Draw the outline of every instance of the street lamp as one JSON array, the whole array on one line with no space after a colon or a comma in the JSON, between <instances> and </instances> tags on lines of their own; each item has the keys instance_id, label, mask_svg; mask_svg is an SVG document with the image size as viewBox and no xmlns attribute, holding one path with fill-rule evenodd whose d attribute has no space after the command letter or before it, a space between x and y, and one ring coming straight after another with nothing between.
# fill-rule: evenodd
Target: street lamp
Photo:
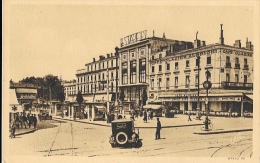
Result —
<instances>
[{"instance_id":1,"label":"street lamp","mask_svg":"<svg viewBox=\"0 0 260 163\"><path fill-rule=\"evenodd\" d=\"M118 115L118 63L119 51L118 53L119 49L117 46L115 49L116 63L116 93L115 106L115 110L117 115L116 118Z\"/></svg>"},{"instance_id":2,"label":"street lamp","mask_svg":"<svg viewBox=\"0 0 260 163\"><path fill-rule=\"evenodd\" d=\"M205 131L208 131L208 114L209 110L208 103L208 90L211 88L212 84L209 80L208 82L209 75L210 77L210 71L209 73L208 68L205 73L206 77L206 80L203 84L203 86L206 90L206 96L205 105L206 111L205 126Z\"/></svg>"},{"instance_id":3,"label":"street lamp","mask_svg":"<svg viewBox=\"0 0 260 163\"><path fill-rule=\"evenodd\" d=\"M199 120L200 118L200 114L199 116L200 108L200 95L199 97L200 91L200 56L198 56L197 59L198 73L198 82L197 80L198 84L197 86L198 88L197 104L197 116Z\"/></svg>"}]
</instances>

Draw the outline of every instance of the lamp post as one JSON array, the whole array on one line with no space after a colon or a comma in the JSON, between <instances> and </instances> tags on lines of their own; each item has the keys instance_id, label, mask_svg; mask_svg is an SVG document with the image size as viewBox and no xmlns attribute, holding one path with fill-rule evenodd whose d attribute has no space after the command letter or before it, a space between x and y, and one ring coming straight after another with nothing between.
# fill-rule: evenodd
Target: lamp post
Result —
<instances>
[{"instance_id":1,"label":"lamp post","mask_svg":"<svg viewBox=\"0 0 260 163\"><path fill-rule=\"evenodd\" d=\"M198 70L198 86L197 84L198 89L196 90L198 90L197 101L197 116L199 120L200 118L200 114L199 116L200 108L200 94L199 96L200 90L200 56L197 57L197 60L198 64L197 62Z\"/></svg>"},{"instance_id":2,"label":"lamp post","mask_svg":"<svg viewBox=\"0 0 260 163\"><path fill-rule=\"evenodd\" d=\"M208 131L208 114L209 110L208 103L208 90L211 88L212 84L209 80L208 82L209 73L210 73L208 70L208 68L205 73L206 77L206 80L203 84L203 86L206 90L206 96L205 105L206 111L205 126L205 131Z\"/></svg>"},{"instance_id":3,"label":"lamp post","mask_svg":"<svg viewBox=\"0 0 260 163\"><path fill-rule=\"evenodd\" d=\"M116 118L118 115L118 62L119 52L118 54L119 49L117 46L115 49L116 63L116 93L115 106L115 110L117 115Z\"/></svg>"}]
</instances>

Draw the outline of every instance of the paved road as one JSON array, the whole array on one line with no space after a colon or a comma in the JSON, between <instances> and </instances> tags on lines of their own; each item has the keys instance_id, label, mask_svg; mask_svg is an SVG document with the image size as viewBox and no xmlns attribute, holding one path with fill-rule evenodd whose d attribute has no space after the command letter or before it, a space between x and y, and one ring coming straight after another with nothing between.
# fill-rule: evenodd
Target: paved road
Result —
<instances>
[{"instance_id":1,"label":"paved road","mask_svg":"<svg viewBox=\"0 0 260 163\"><path fill-rule=\"evenodd\" d=\"M37 131L31 134L22 135L10 140L10 147L12 155L56 156L80 156L93 157L106 156L143 157L150 156L185 157L245 157L252 157L252 132L228 133L224 134L200 135L193 134L194 131L199 131L201 126L173 128L164 128L161 132L161 140L154 140L155 136L155 129L139 129L141 139L143 139L143 146L140 148L128 148L124 149L118 148L112 148L108 142L111 131L110 127L98 126L74 122L69 122L67 123L57 123L57 127Z\"/></svg>"}]
</instances>

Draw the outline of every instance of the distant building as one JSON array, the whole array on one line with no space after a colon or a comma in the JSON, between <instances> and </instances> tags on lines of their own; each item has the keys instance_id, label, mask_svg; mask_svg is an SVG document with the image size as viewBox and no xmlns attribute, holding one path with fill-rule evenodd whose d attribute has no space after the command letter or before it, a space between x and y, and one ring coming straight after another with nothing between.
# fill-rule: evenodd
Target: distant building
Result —
<instances>
[{"instance_id":1,"label":"distant building","mask_svg":"<svg viewBox=\"0 0 260 163\"><path fill-rule=\"evenodd\" d=\"M16 83L11 81L10 84L10 89L15 89L16 94L17 98L18 101L20 105L28 104L31 103L36 100L37 96L37 91L38 87L32 84Z\"/></svg>"}]
</instances>

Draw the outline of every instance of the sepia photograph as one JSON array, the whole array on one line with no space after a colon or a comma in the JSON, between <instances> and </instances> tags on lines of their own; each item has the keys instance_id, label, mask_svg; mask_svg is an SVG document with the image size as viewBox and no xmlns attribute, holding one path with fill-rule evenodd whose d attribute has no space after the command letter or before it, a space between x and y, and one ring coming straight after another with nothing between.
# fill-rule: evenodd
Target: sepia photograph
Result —
<instances>
[{"instance_id":1,"label":"sepia photograph","mask_svg":"<svg viewBox=\"0 0 260 163\"><path fill-rule=\"evenodd\" d=\"M260 1L164 1L98 1L78 0L74 1L36 0L3 0L3 5L2 82L2 132L2 162L10 163L17 162L104 162L234 162L260 162L259 127L259 54L259 9Z\"/></svg>"}]
</instances>

